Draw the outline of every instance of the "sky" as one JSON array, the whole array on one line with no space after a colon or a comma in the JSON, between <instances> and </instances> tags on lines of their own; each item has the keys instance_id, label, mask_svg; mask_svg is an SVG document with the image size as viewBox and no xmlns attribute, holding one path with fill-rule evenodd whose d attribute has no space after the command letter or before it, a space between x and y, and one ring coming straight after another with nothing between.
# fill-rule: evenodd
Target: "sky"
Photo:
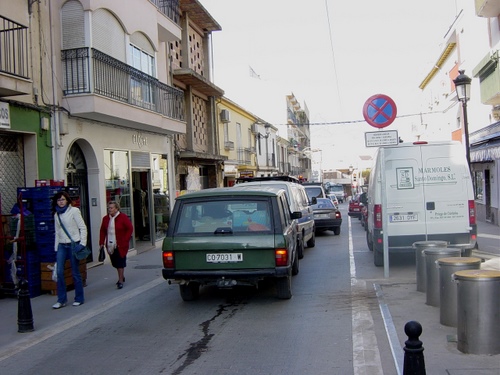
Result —
<instances>
[{"instance_id":1,"label":"sky","mask_svg":"<svg viewBox=\"0 0 500 375\"><path fill-rule=\"evenodd\" d=\"M399 118L383 130L396 130L403 140L410 140L412 124L420 124L420 91L418 87L437 59L441 51L444 36L457 12L456 0L426 0L412 1L390 0L360 0L356 2L337 0L198 0L221 26L222 30L213 32L213 82L225 91L225 96L250 112L278 127L280 136L286 137L286 95L294 94L303 109L307 107L311 126L311 147L323 151L313 153L313 158L320 159L321 169L341 169L350 165L361 168L369 166L360 156L373 155L374 149L365 147L365 132L378 131L365 122L362 113L364 104L372 95L385 94L395 101ZM256 73L251 76L250 68Z\"/></svg>"}]
</instances>

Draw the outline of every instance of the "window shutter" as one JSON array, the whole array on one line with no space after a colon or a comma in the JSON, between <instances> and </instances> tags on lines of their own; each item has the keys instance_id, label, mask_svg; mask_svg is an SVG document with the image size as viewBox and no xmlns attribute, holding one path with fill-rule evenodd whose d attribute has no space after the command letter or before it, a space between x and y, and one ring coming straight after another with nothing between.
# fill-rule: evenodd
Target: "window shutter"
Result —
<instances>
[{"instance_id":1,"label":"window shutter","mask_svg":"<svg viewBox=\"0 0 500 375\"><path fill-rule=\"evenodd\" d=\"M64 50L85 47L84 13L82 5L77 1L71 0L64 4L61 13L63 48Z\"/></svg>"},{"instance_id":2,"label":"window shutter","mask_svg":"<svg viewBox=\"0 0 500 375\"><path fill-rule=\"evenodd\" d=\"M92 23L93 39L92 47L122 62L126 62L126 56L125 33L122 27L116 18L109 12L103 9L99 9L92 13Z\"/></svg>"}]
</instances>

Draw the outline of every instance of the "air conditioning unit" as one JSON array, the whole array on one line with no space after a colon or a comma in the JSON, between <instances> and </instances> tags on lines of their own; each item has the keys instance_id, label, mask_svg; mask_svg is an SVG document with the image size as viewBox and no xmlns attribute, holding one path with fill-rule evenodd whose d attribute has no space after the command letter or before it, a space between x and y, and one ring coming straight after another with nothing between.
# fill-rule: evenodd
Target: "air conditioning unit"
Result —
<instances>
[{"instance_id":1,"label":"air conditioning unit","mask_svg":"<svg viewBox=\"0 0 500 375\"><path fill-rule=\"evenodd\" d=\"M230 121L230 112L228 110L224 109L220 111L220 114L221 122L225 123L229 123Z\"/></svg>"},{"instance_id":2,"label":"air conditioning unit","mask_svg":"<svg viewBox=\"0 0 500 375\"><path fill-rule=\"evenodd\" d=\"M251 125L251 131L253 134L257 134L258 132L258 128L256 123L255 123Z\"/></svg>"}]
</instances>

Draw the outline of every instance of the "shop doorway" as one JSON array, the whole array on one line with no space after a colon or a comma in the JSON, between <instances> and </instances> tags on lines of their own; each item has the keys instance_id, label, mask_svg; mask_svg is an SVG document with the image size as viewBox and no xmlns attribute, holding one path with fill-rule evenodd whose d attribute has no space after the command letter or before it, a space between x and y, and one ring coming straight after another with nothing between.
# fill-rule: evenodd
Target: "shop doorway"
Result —
<instances>
[{"instance_id":1,"label":"shop doorway","mask_svg":"<svg viewBox=\"0 0 500 375\"><path fill-rule=\"evenodd\" d=\"M65 168L66 180L65 186L66 184L68 187L68 192L72 198L74 206L79 208L83 218L87 226L88 234L88 238L87 245L92 249L92 242L90 239L92 238L91 227L90 211L88 195L88 182L87 165L83 151L77 143L73 143L67 155ZM91 261L94 259L88 259Z\"/></svg>"},{"instance_id":2,"label":"shop doorway","mask_svg":"<svg viewBox=\"0 0 500 375\"><path fill-rule=\"evenodd\" d=\"M135 231L136 248L138 252L144 251L150 248L154 240L153 234L151 230L152 226L152 217L151 213L152 207L151 198L151 175L150 170L132 170L132 179L131 183L132 189L132 204L133 208L131 217Z\"/></svg>"},{"instance_id":3,"label":"shop doorway","mask_svg":"<svg viewBox=\"0 0 500 375\"><path fill-rule=\"evenodd\" d=\"M493 217L492 219L491 200L491 187L490 170L485 168L484 173L485 199L486 217L486 221L490 222L494 222Z\"/></svg>"}]
</instances>

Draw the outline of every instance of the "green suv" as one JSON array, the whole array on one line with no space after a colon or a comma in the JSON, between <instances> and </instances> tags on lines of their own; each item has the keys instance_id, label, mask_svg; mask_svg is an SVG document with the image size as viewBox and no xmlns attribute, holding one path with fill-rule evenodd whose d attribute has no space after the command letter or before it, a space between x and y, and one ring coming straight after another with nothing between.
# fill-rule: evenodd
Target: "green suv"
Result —
<instances>
[{"instance_id":1,"label":"green suv","mask_svg":"<svg viewBox=\"0 0 500 375\"><path fill-rule=\"evenodd\" d=\"M277 295L279 299L288 299L292 297L291 284L291 276L299 273L299 263L296 238L297 234L297 226L293 223L301 216L301 212L290 212L285 192L281 190L262 188L262 191L226 188L216 188L185 194L176 199L169 227L162 248L163 266L162 275L167 281L179 284L181 297L185 302L198 298L200 285L214 285L220 288L230 288L238 285L257 286L259 281L266 279L274 279L276 283Z\"/></svg>"}]
</instances>

